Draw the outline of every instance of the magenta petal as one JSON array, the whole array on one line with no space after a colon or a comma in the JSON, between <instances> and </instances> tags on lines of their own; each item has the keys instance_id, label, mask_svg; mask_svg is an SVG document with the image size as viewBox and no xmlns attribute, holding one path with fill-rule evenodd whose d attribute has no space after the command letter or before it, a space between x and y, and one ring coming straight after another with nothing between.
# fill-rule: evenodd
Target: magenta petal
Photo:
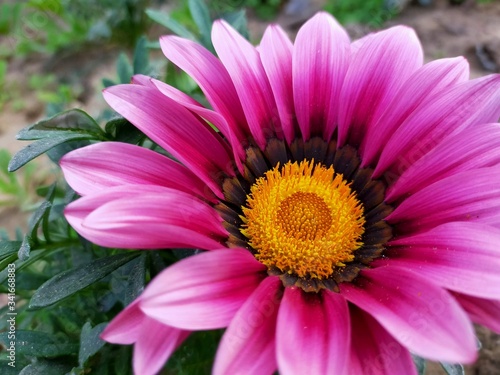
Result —
<instances>
[{"instance_id":1,"label":"magenta petal","mask_svg":"<svg viewBox=\"0 0 500 375\"><path fill-rule=\"evenodd\" d=\"M193 194L214 201L215 197L206 185L184 166L160 154L144 148L124 143L112 142L102 142L75 150L67 154L61 159L60 164L67 182L79 195L85 195L97 193L108 187L131 184L146 185L155 185L169 187Z\"/></svg>"},{"instance_id":2,"label":"magenta petal","mask_svg":"<svg viewBox=\"0 0 500 375\"><path fill-rule=\"evenodd\" d=\"M293 45L284 31L278 25L271 25L266 29L260 45L260 57L265 70L274 95L281 124L285 139L290 144L295 137L298 126L296 122L294 105L293 100L292 73L292 57Z\"/></svg>"},{"instance_id":3,"label":"magenta petal","mask_svg":"<svg viewBox=\"0 0 500 375\"><path fill-rule=\"evenodd\" d=\"M460 223L456 222L441 225L427 232L391 241L389 245L397 247L388 249L388 260L380 263L411 270L448 289L475 296L493 299L500 299L500 251L498 247L500 240L500 230L485 225L474 223Z\"/></svg>"},{"instance_id":4,"label":"magenta petal","mask_svg":"<svg viewBox=\"0 0 500 375\"><path fill-rule=\"evenodd\" d=\"M485 167L500 165L500 123L482 124L468 128L457 134L447 137L439 145L408 168L386 192L386 201L393 201L405 195L411 195L439 180L457 173L463 171Z\"/></svg>"},{"instance_id":5,"label":"magenta petal","mask_svg":"<svg viewBox=\"0 0 500 375\"><path fill-rule=\"evenodd\" d=\"M192 112L209 122L214 126L228 139L232 146L235 159L238 163L244 159L245 153L243 149L243 145L246 141L246 136L240 132L235 132L234 126L230 126L230 122L219 113L204 107L198 102L183 92L163 82L155 79L151 79L151 82L161 93L180 104Z\"/></svg>"},{"instance_id":6,"label":"magenta petal","mask_svg":"<svg viewBox=\"0 0 500 375\"><path fill-rule=\"evenodd\" d=\"M308 140L311 136L320 135L329 140L337 125L337 117L339 109L339 96L350 59L350 50L349 37L345 31L332 16L324 12L320 12L301 27L297 35L293 52L293 93L297 118L304 140Z\"/></svg>"},{"instance_id":7,"label":"magenta petal","mask_svg":"<svg viewBox=\"0 0 500 375\"><path fill-rule=\"evenodd\" d=\"M395 96L385 109L377 111L374 115L372 122L373 125L368 128L366 137L363 140L361 147L363 165L371 165L379 155L394 132L404 121L422 102L433 100L433 96L458 83L468 80L469 74L469 66L467 61L462 57L436 60L426 64L414 72L398 90Z\"/></svg>"},{"instance_id":8,"label":"magenta petal","mask_svg":"<svg viewBox=\"0 0 500 375\"><path fill-rule=\"evenodd\" d=\"M454 294L455 297L468 314L473 322L483 325L496 333L500 333L500 300L491 300L469 296L461 294Z\"/></svg>"},{"instance_id":9,"label":"magenta petal","mask_svg":"<svg viewBox=\"0 0 500 375\"><path fill-rule=\"evenodd\" d=\"M266 139L275 134L279 136L283 135L278 117L278 112L271 87L262 64L258 51L234 29L224 21L220 20L215 22L212 28L212 42L217 53L232 79L246 117L252 135L259 148L264 149L266 145Z\"/></svg>"},{"instance_id":10,"label":"magenta petal","mask_svg":"<svg viewBox=\"0 0 500 375\"><path fill-rule=\"evenodd\" d=\"M137 74L133 76L131 80L131 83L149 87L154 88L154 85L151 81L151 77L145 75L139 74Z\"/></svg>"},{"instance_id":11,"label":"magenta petal","mask_svg":"<svg viewBox=\"0 0 500 375\"><path fill-rule=\"evenodd\" d=\"M258 286L262 278L261 272L265 270L265 266L257 261L248 250L240 249L222 249L196 255L180 261L169 267L156 277L148 286L142 296L141 309L149 316L171 326L189 330L212 329L226 327L230 322L238 310Z\"/></svg>"},{"instance_id":12,"label":"magenta petal","mask_svg":"<svg viewBox=\"0 0 500 375\"><path fill-rule=\"evenodd\" d=\"M277 368L275 349L275 335L277 315L281 297L281 281L276 277L267 277L247 300L237 312L226 331L219 345L213 371L213 375L252 374L272 374Z\"/></svg>"},{"instance_id":13,"label":"magenta petal","mask_svg":"<svg viewBox=\"0 0 500 375\"><path fill-rule=\"evenodd\" d=\"M277 338L277 356L280 373L284 375L297 374L342 374L347 364L350 345L350 325L349 314L346 301L339 294L324 290L321 295L309 295L297 288L286 288L284 296L278 313Z\"/></svg>"},{"instance_id":14,"label":"magenta petal","mask_svg":"<svg viewBox=\"0 0 500 375\"><path fill-rule=\"evenodd\" d=\"M435 226L452 221L473 221L488 224L500 228L500 166L498 166L462 172L438 181L431 185L418 191L403 201L386 219L390 224L398 224L406 232L414 232L418 230L426 230Z\"/></svg>"},{"instance_id":15,"label":"magenta petal","mask_svg":"<svg viewBox=\"0 0 500 375\"><path fill-rule=\"evenodd\" d=\"M228 235L221 223L221 218L211 206L185 193L167 188L155 186L126 185L107 189L102 193L84 197L68 205L65 210L65 215L68 221L76 231L89 240L101 246L111 247L151 249L177 247L192 247L206 249L215 249L222 245L215 238L223 238Z\"/></svg>"},{"instance_id":16,"label":"magenta petal","mask_svg":"<svg viewBox=\"0 0 500 375\"><path fill-rule=\"evenodd\" d=\"M350 305L351 323L352 334L351 357L348 374L387 375L393 375L397 374L406 375L417 375L416 367L408 350L399 343L374 319L368 314L353 305Z\"/></svg>"},{"instance_id":17,"label":"magenta petal","mask_svg":"<svg viewBox=\"0 0 500 375\"><path fill-rule=\"evenodd\" d=\"M389 103L396 97L398 90L405 82L423 64L423 52L418 38L412 29L400 25L386 30L368 35L354 53L345 78L340 97L340 102L344 104L339 109L338 127L339 133L338 145L344 145L347 141L351 144L359 144L367 131L380 112L384 112L388 107Z\"/></svg>"},{"instance_id":18,"label":"magenta petal","mask_svg":"<svg viewBox=\"0 0 500 375\"><path fill-rule=\"evenodd\" d=\"M228 152L227 145L217 133L207 124L203 122L188 110L169 98L161 94L158 90L138 85L118 85L106 89L103 94L109 105L115 110L126 118L156 142L193 171L217 194L222 195L218 181L221 171L233 175L231 158Z\"/></svg>"},{"instance_id":19,"label":"magenta petal","mask_svg":"<svg viewBox=\"0 0 500 375\"><path fill-rule=\"evenodd\" d=\"M167 360L175 350L189 334L188 332L164 325L150 318L146 318L141 328L141 332L134 346L133 363L134 373L142 375L153 375L158 373L162 368Z\"/></svg>"},{"instance_id":20,"label":"magenta petal","mask_svg":"<svg viewBox=\"0 0 500 375\"><path fill-rule=\"evenodd\" d=\"M108 342L118 344L131 344L137 341L140 334L142 325L146 319L148 319L140 309L139 304L140 300L138 298L117 315L115 317L106 327L99 337Z\"/></svg>"},{"instance_id":21,"label":"magenta petal","mask_svg":"<svg viewBox=\"0 0 500 375\"><path fill-rule=\"evenodd\" d=\"M216 58L213 54L199 44L192 41L175 36L164 36L160 38L160 44L163 52L168 59L178 66L197 82L207 98L212 107L228 121L228 124L239 140L243 142L250 133L246 121L240 102L233 83L227 71L224 67L220 60Z\"/></svg>"},{"instance_id":22,"label":"magenta petal","mask_svg":"<svg viewBox=\"0 0 500 375\"><path fill-rule=\"evenodd\" d=\"M372 316L400 343L412 352L428 359L456 363L472 363L476 358L476 346L474 333L472 325L467 316L456 301L448 292L432 283L426 278L412 272L396 267L388 266L363 271L357 286L345 283L340 285L342 295L351 302L359 307Z\"/></svg>"},{"instance_id":23,"label":"magenta petal","mask_svg":"<svg viewBox=\"0 0 500 375\"><path fill-rule=\"evenodd\" d=\"M439 144L443 138L449 134L456 133L470 126L478 124L496 122L500 116L500 74L480 78L454 86L437 96L431 101L422 103L405 121L394 133L385 146L373 175L377 178L392 165L400 172L419 159Z\"/></svg>"}]
</instances>

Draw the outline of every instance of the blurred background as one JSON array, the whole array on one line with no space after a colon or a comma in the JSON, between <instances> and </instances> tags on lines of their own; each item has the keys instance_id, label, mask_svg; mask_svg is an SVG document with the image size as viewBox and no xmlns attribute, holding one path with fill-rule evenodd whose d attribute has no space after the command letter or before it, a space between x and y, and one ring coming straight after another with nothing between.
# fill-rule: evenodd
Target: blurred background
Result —
<instances>
[{"instance_id":1,"label":"blurred background","mask_svg":"<svg viewBox=\"0 0 500 375\"><path fill-rule=\"evenodd\" d=\"M17 1L1 0L0 5L0 229L0 236L13 238L25 228L28 217L42 194L37 188L57 178L56 170L47 162L39 158L14 174L7 173L7 166L12 154L26 145L15 140L15 135L22 128L68 108L81 108L97 119L106 117L107 107L101 96L101 90L106 86L129 81L132 74L139 72L161 78L192 95L200 95L194 81L166 62L158 48L158 35L172 33L198 40L210 49L209 26L193 15L192 8L197 2L165 0L33 0ZM242 30L249 29L247 37L254 43L258 43L268 22L278 23L293 37L303 22L320 9L333 14L347 29L353 40L372 31L397 24L405 24L414 28L419 36L425 52L426 60L463 55L469 60L472 78L500 71L500 0L218 0L206 1L209 18L214 19L223 17ZM480 337L484 348L477 364L467 369L469 375L500 375L500 337L482 329ZM440 368L431 366L426 373L435 375L444 373Z\"/></svg>"}]
</instances>

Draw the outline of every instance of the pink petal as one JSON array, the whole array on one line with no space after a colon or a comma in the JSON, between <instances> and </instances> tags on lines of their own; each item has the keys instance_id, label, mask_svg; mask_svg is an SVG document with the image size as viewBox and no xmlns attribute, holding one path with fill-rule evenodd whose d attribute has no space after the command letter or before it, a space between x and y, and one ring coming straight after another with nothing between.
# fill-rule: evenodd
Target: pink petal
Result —
<instances>
[{"instance_id":1,"label":"pink petal","mask_svg":"<svg viewBox=\"0 0 500 375\"><path fill-rule=\"evenodd\" d=\"M151 82L152 78L148 76L140 74L137 74L131 77L131 83L149 87L154 88L154 84Z\"/></svg>"},{"instance_id":2,"label":"pink petal","mask_svg":"<svg viewBox=\"0 0 500 375\"><path fill-rule=\"evenodd\" d=\"M185 339L189 334L188 332L164 325L150 318L146 318L141 328L141 332L134 346L133 363L134 373L142 375L153 375L158 373L163 367L165 363L175 350Z\"/></svg>"},{"instance_id":3,"label":"pink petal","mask_svg":"<svg viewBox=\"0 0 500 375\"><path fill-rule=\"evenodd\" d=\"M462 171L498 165L500 164L500 124L481 124L474 127L468 128L461 132L447 137L435 148L416 162L411 164L393 185L386 191L386 201L391 202L405 195L411 195L439 180Z\"/></svg>"},{"instance_id":4,"label":"pink petal","mask_svg":"<svg viewBox=\"0 0 500 375\"><path fill-rule=\"evenodd\" d=\"M350 47L348 35L335 19L325 12L320 12L301 27L297 35L293 55L293 90L295 107L298 121L304 140L308 140L311 136L321 135L328 141L337 125L337 117L339 109L339 98L340 92L348 66L350 57Z\"/></svg>"},{"instance_id":5,"label":"pink petal","mask_svg":"<svg viewBox=\"0 0 500 375\"><path fill-rule=\"evenodd\" d=\"M136 299L116 316L106 327L99 337L108 342L118 344L131 344L137 341L141 331L141 327L144 321L148 319L139 308L140 299Z\"/></svg>"},{"instance_id":6,"label":"pink petal","mask_svg":"<svg viewBox=\"0 0 500 375\"><path fill-rule=\"evenodd\" d=\"M412 29L402 26L397 26L386 30L368 35L354 54L345 78L340 97L340 102L344 104L339 108L339 137L338 141L339 145L343 145L347 142L354 144L359 144L375 119L388 108L389 103L395 98L399 89L404 83L423 63L423 52L418 38Z\"/></svg>"},{"instance_id":7,"label":"pink petal","mask_svg":"<svg viewBox=\"0 0 500 375\"><path fill-rule=\"evenodd\" d=\"M250 133L240 102L233 83L227 71L222 64L213 54L197 43L192 41L174 36L164 36L160 38L160 44L163 52L168 59L183 70L198 83L212 107L228 121L228 125L236 135L237 140L244 142Z\"/></svg>"},{"instance_id":8,"label":"pink petal","mask_svg":"<svg viewBox=\"0 0 500 375\"><path fill-rule=\"evenodd\" d=\"M431 185L418 191L403 201L386 219L389 223L396 224L406 232L414 232L418 230L426 230L440 224L452 221L474 221L500 227L500 167L491 167L465 171L438 181Z\"/></svg>"},{"instance_id":9,"label":"pink petal","mask_svg":"<svg viewBox=\"0 0 500 375\"><path fill-rule=\"evenodd\" d=\"M351 362L347 374L391 375L396 374L413 375L417 375L416 367L408 350L402 346L373 318L362 310L351 304L350 307L352 336L351 357Z\"/></svg>"},{"instance_id":10,"label":"pink petal","mask_svg":"<svg viewBox=\"0 0 500 375\"><path fill-rule=\"evenodd\" d=\"M220 217L212 207L185 193L167 188L150 186L127 185L116 188L107 189L102 193L84 197L72 203L66 207L65 216L74 229L84 237L100 246L126 248L154 249L176 247L190 247L206 249L221 248L221 240L228 235L222 226Z\"/></svg>"},{"instance_id":11,"label":"pink petal","mask_svg":"<svg viewBox=\"0 0 500 375\"><path fill-rule=\"evenodd\" d=\"M273 92L282 128L286 141L290 144L295 137L297 125L293 100L292 75L292 56L293 46L290 40L282 28L276 25L271 25L266 29L260 45L260 55L261 61L266 73Z\"/></svg>"},{"instance_id":12,"label":"pink petal","mask_svg":"<svg viewBox=\"0 0 500 375\"><path fill-rule=\"evenodd\" d=\"M390 245L397 248L390 248L387 253L388 259L379 263L411 270L448 289L475 296L493 299L500 299L500 251L498 247L500 240L500 230L485 225L474 223L461 223L455 222L441 225L427 232L391 241Z\"/></svg>"},{"instance_id":13,"label":"pink petal","mask_svg":"<svg viewBox=\"0 0 500 375\"><path fill-rule=\"evenodd\" d=\"M214 125L230 142L232 146L234 154L236 160L244 159L245 154L242 146L246 141L246 135L235 132L235 128L230 126L228 121L218 112L203 107L200 103L181 91L156 79L150 79L151 84L157 88L161 93L180 104L202 118Z\"/></svg>"},{"instance_id":14,"label":"pink petal","mask_svg":"<svg viewBox=\"0 0 500 375\"><path fill-rule=\"evenodd\" d=\"M281 288L282 282L276 277L267 277L247 300L237 312L226 331L219 345L213 371L213 375L252 374L272 374L276 369L275 339L276 321L282 293Z\"/></svg>"},{"instance_id":15,"label":"pink petal","mask_svg":"<svg viewBox=\"0 0 500 375\"><path fill-rule=\"evenodd\" d=\"M184 166L160 154L144 148L124 143L112 142L102 142L75 150L67 154L61 159L60 164L67 182L79 195L87 195L97 193L108 187L131 184L146 185L155 185L169 187L193 194L215 202L215 197L205 184Z\"/></svg>"},{"instance_id":16,"label":"pink petal","mask_svg":"<svg viewBox=\"0 0 500 375\"><path fill-rule=\"evenodd\" d=\"M396 267L388 266L362 271L362 278L358 279L358 286L351 284L341 284L341 294L350 301L372 316L400 343L414 353L428 359L456 363L472 363L476 358L476 346L473 328L467 316L455 300L443 289L432 283L427 279L412 272Z\"/></svg>"},{"instance_id":17,"label":"pink petal","mask_svg":"<svg viewBox=\"0 0 500 375\"><path fill-rule=\"evenodd\" d=\"M256 49L225 21L220 20L215 22L212 28L212 42L217 53L228 72L233 82L247 120L251 134L260 148L265 149L266 139L274 135L283 136L278 117L278 112L271 87L261 62L259 54Z\"/></svg>"},{"instance_id":18,"label":"pink petal","mask_svg":"<svg viewBox=\"0 0 500 375\"><path fill-rule=\"evenodd\" d=\"M347 364L350 344L350 325L348 308L345 300L341 295L324 290L321 295L310 295L297 288L286 288L284 296L279 310L277 332L277 356L280 373L285 375L296 374L342 374Z\"/></svg>"},{"instance_id":19,"label":"pink petal","mask_svg":"<svg viewBox=\"0 0 500 375\"><path fill-rule=\"evenodd\" d=\"M414 110L424 101L428 102L433 100L433 96L454 85L460 82L468 81L469 75L469 66L467 61L462 57L436 60L426 64L412 74L399 88L395 96L385 109L377 111L374 115L371 126L367 129L367 134L363 141L361 148L362 157L364 166L371 165L380 154L388 140L395 131Z\"/></svg>"},{"instance_id":20,"label":"pink petal","mask_svg":"<svg viewBox=\"0 0 500 375\"><path fill-rule=\"evenodd\" d=\"M169 98L161 94L158 90L138 85L117 85L106 89L103 94L106 100L111 107L126 118L152 139L193 171L217 194L221 195L219 182L221 171L233 175L231 158L228 152L227 146L217 133L207 124L203 122L189 111Z\"/></svg>"},{"instance_id":21,"label":"pink petal","mask_svg":"<svg viewBox=\"0 0 500 375\"><path fill-rule=\"evenodd\" d=\"M262 279L265 266L257 261L248 250L240 249L223 249L193 256L178 262L165 270L150 283L143 294L141 309L149 316L169 325L187 330L212 329L226 327L230 322L238 310L254 291Z\"/></svg>"},{"instance_id":22,"label":"pink petal","mask_svg":"<svg viewBox=\"0 0 500 375\"><path fill-rule=\"evenodd\" d=\"M468 314L473 322L483 325L496 333L500 333L500 300L491 300L469 296L461 294L454 294L455 297Z\"/></svg>"},{"instance_id":23,"label":"pink petal","mask_svg":"<svg viewBox=\"0 0 500 375\"><path fill-rule=\"evenodd\" d=\"M405 167L415 162L439 144L443 138L452 133L456 133L470 126L483 123L496 122L500 116L500 74L480 78L454 86L437 96L431 101L422 103L405 121L395 132L385 146L374 172L374 177L378 177L394 164L394 168L399 172L404 171Z\"/></svg>"}]
</instances>

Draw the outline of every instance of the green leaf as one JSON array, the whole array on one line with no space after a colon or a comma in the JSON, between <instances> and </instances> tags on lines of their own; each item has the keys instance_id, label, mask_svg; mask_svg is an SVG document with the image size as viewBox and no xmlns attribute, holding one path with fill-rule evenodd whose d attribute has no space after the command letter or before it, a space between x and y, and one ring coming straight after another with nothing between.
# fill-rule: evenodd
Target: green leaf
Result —
<instances>
[{"instance_id":1,"label":"green leaf","mask_svg":"<svg viewBox=\"0 0 500 375\"><path fill-rule=\"evenodd\" d=\"M83 140L69 141L58 145L47 152L47 156L51 159L50 160L56 164L58 164L61 158L66 154L76 149L84 147L90 145L91 143L89 140L85 139Z\"/></svg>"},{"instance_id":2,"label":"green leaf","mask_svg":"<svg viewBox=\"0 0 500 375\"><path fill-rule=\"evenodd\" d=\"M449 375L465 375L464 368L461 364L451 364L440 362L442 363L440 363L442 367L446 372Z\"/></svg>"},{"instance_id":3,"label":"green leaf","mask_svg":"<svg viewBox=\"0 0 500 375\"><path fill-rule=\"evenodd\" d=\"M147 40L144 36L139 39L135 48L133 59L133 74L147 74L149 66L149 57L147 47Z\"/></svg>"},{"instance_id":4,"label":"green leaf","mask_svg":"<svg viewBox=\"0 0 500 375\"><path fill-rule=\"evenodd\" d=\"M38 361L23 368L19 374L20 375L59 375L64 374L71 370L72 366L69 364L59 361L42 360L38 360Z\"/></svg>"},{"instance_id":5,"label":"green leaf","mask_svg":"<svg viewBox=\"0 0 500 375\"><path fill-rule=\"evenodd\" d=\"M136 299L143 290L145 283L145 273L146 269L145 264L147 254L143 251L140 256L123 266L119 271L117 277L122 279L112 288L114 293L119 295L124 305L126 306Z\"/></svg>"},{"instance_id":6,"label":"green leaf","mask_svg":"<svg viewBox=\"0 0 500 375\"><path fill-rule=\"evenodd\" d=\"M211 38L212 20L210 16L210 12L206 4L203 0L189 0L188 3L190 12L200 32L201 37L201 41L204 46L213 51L213 47L212 45Z\"/></svg>"},{"instance_id":7,"label":"green leaf","mask_svg":"<svg viewBox=\"0 0 500 375\"><path fill-rule=\"evenodd\" d=\"M118 83L116 83L112 80L107 78L103 78L102 81L102 83L105 88L113 86L117 84Z\"/></svg>"},{"instance_id":8,"label":"green leaf","mask_svg":"<svg viewBox=\"0 0 500 375\"><path fill-rule=\"evenodd\" d=\"M418 375L423 375L425 374L426 366L426 361L424 358L414 355L412 355L413 360L417 369Z\"/></svg>"},{"instance_id":9,"label":"green leaf","mask_svg":"<svg viewBox=\"0 0 500 375\"><path fill-rule=\"evenodd\" d=\"M15 171L23 166L27 163L51 149L61 144L69 141L87 139L91 139L95 136L88 134L78 134L61 132L61 134L54 135L34 142L23 149L14 155L9 164L9 172Z\"/></svg>"},{"instance_id":10,"label":"green leaf","mask_svg":"<svg viewBox=\"0 0 500 375\"><path fill-rule=\"evenodd\" d=\"M141 140L145 138L145 135L137 128L127 120L123 118L118 118L110 121L105 125L105 130L115 141L133 144L138 144Z\"/></svg>"},{"instance_id":11,"label":"green leaf","mask_svg":"<svg viewBox=\"0 0 500 375\"><path fill-rule=\"evenodd\" d=\"M0 241L0 261L12 255L17 253L22 243L23 242L17 241Z\"/></svg>"},{"instance_id":12,"label":"green leaf","mask_svg":"<svg viewBox=\"0 0 500 375\"><path fill-rule=\"evenodd\" d=\"M133 75L133 69L127 57L123 52L119 56L117 63L117 70L118 76L120 83L124 84L126 83L130 83L132 75Z\"/></svg>"},{"instance_id":13,"label":"green leaf","mask_svg":"<svg viewBox=\"0 0 500 375\"><path fill-rule=\"evenodd\" d=\"M167 28L179 36L196 41L197 39L195 35L193 34L181 24L162 12L151 9L146 9L146 15L154 21Z\"/></svg>"},{"instance_id":14,"label":"green leaf","mask_svg":"<svg viewBox=\"0 0 500 375\"><path fill-rule=\"evenodd\" d=\"M101 139L105 134L92 117L83 111L78 109L73 109L58 114L48 119L40 121L28 127L21 130L16 137L19 140L36 140L52 136L61 132L66 132L90 135L97 139Z\"/></svg>"},{"instance_id":15,"label":"green leaf","mask_svg":"<svg viewBox=\"0 0 500 375\"><path fill-rule=\"evenodd\" d=\"M53 358L64 355L70 355L74 353L78 350L78 344L71 343L52 334L44 332L38 331L16 330L15 345L16 355L23 354L23 355L48 358ZM6 332L0 334L0 342L8 348L12 340L8 337L8 333Z\"/></svg>"},{"instance_id":16,"label":"green leaf","mask_svg":"<svg viewBox=\"0 0 500 375\"><path fill-rule=\"evenodd\" d=\"M99 336L106 327L107 323L98 324L93 329L88 321L82 328L80 341L79 360L79 364L82 368L88 359L99 351L105 344L105 343Z\"/></svg>"},{"instance_id":17,"label":"green leaf","mask_svg":"<svg viewBox=\"0 0 500 375\"><path fill-rule=\"evenodd\" d=\"M78 268L65 271L55 276L42 285L34 294L29 303L29 308L39 308L51 305L64 299L74 294L106 276L115 270L138 256L139 252L128 252L104 258L100 258Z\"/></svg>"}]
</instances>

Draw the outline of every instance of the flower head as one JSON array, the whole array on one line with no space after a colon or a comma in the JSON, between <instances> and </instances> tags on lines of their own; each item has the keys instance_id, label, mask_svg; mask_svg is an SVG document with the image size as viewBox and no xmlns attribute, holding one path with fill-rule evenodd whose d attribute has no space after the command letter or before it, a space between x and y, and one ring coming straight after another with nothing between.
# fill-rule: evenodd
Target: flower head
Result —
<instances>
[{"instance_id":1,"label":"flower head","mask_svg":"<svg viewBox=\"0 0 500 375\"><path fill-rule=\"evenodd\" d=\"M413 30L398 26L351 42L344 30L327 13L319 13L301 28L293 45L279 26L270 26L256 49L223 21L214 23L212 39L218 58L196 43L173 36L162 37L161 46L167 57L197 81L212 106L209 110L185 94L157 80L142 76L134 77L133 84L110 87L103 92L108 103L180 162L137 146L115 143L100 143L71 152L60 161L67 181L83 197L67 207L65 216L80 234L102 246L150 249L188 247L210 250L183 260L166 269L150 283L135 306L145 316L178 332L228 327L219 346L213 372L217 374L272 374L277 368L281 374L416 374L410 353L446 362L471 362L477 357L471 320L500 331L500 258L497 244L500 240L500 81L499 75L468 81L468 63L462 58L439 60L423 65L422 49Z\"/></svg>"}]
</instances>

